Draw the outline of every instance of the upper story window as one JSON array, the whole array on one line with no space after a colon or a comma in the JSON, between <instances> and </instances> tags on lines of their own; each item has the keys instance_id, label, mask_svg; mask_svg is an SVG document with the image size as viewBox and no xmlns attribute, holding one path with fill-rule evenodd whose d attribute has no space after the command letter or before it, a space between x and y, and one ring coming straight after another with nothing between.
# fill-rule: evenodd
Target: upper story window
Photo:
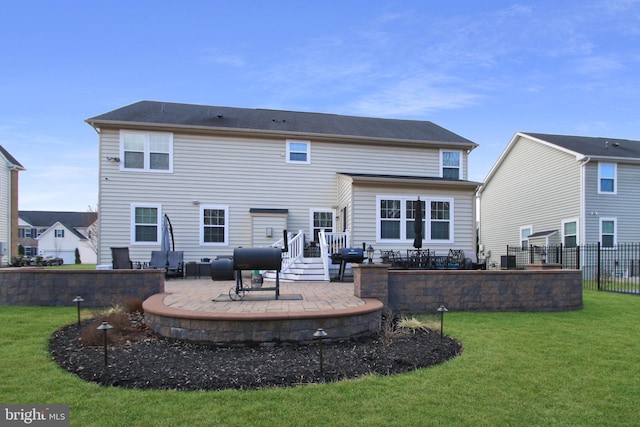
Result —
<instances>
[{"instance_id":1,"label":"upper story window","mask_svg":"<svg viewBox=\"0 0 640 427\"><path fill-rule=\"evenodd\" d=\"M520 235L521 249L526 251L529 247L529 237L532 233L532 227L533 226L529 225L528 226L524 226L520 227Z\"/></svg>"},{"instance_id":2,"label":"upper story window","mask_svg":"<svg viewBox=\"0 0 640 427\"><path fill-rule=\"evenodd\" d=\"M310 142L308 141L286 140L286 163L297 163L310 164Z\"/></svg>"},{"instance_id":3,"label":"upper story window","mask_svg":"<svg viewBox=\"0 0 640 427\"><path fill-rule=\"evenodd\" d=\"M563 221L563 242L565 247L570 248L575 248L578 244L578 223L576 219L569 220Z\"/></svg>"},{"instance_id":4,"label":"upper story window","mask_svg":"<svg viewBox=\"0 0 640 427\"><path fill-rule=\"evenodd\" d=\"M461 171L462 165L462 151L451 151L441 150L440 153L441 177L447 179L460 179L462 175Z\"/></svg>"},{"instance_id":5,"label":"upper story window","mask_svg":"<svg viewBox=\"0 0 640 427\"><path fill-rule=\"evenodd\" d=\"M131 244L159 244L160 240L161 222L160 212L161 213L160 205L141 205L132 205L131 214Z\"/></svg>"},{"instance_id":6,"label":"upper story window","mask_svg":"<svg viewBox=\"0 0 640 427\"><path fill-rule=\"evenodd\" d=\"M228 245L229 234L228 207L226 206L202 205L200 207L200 245L223 246Z\"/></svg>"},{"instance_id":7,"label":"upper story window","mask_svg":"<svg viewBox=\"0 0 640 427\"><path fill-rule=\"evenodd\" d=\"M616 194L617 190L617 165L614 163L598 163L598 193L605 194Z\"/></svg>"},{"instance_id":8,"label":"upper story window","mask_svg":"<svg viewBox=\"0 0 640 427\"><path fill-rule=\"evenodd\" d=\"M159 172L172 172L173 168L173 135L170 133L156 133L125 131L121 131L121 144L120 148L121 154L121 170L132 171Z\"/></svg>"},{"instance_id":9,"label":"upper story window","mask_svg":"<svg viewBox=\"0 0 640 427\"><path fill-rule=\"evenodd\" d=\"M600 218L600 240L602 247L610 248L615 246L617 242L617 220L614 218Z\"/></svg>"},{"instance_id":10,"label":"upper story window","mask_svg":"<svg viewBox=\"0 0 640 427\"><path fill-rule=\"evenodd\" d=\"M64 229L55 229L54 232L54 237L57 238L64 238Z\"/></svg>"},{"instance_id":11,"label":"upper story window","mask_svg":"<svg viewBox=\"0 0 640 427\"><path fill-rule=\"evenodd\" d=\"M378 230L377 235L379 241L406 243L414 239L414 226L417 200L413 198L389 196L378 196L377 226ZM421 202L423 209L423 235L428 243L448 243L453 242L453 200L446 198L423 198Z\"/></svg>"}]
</instances>

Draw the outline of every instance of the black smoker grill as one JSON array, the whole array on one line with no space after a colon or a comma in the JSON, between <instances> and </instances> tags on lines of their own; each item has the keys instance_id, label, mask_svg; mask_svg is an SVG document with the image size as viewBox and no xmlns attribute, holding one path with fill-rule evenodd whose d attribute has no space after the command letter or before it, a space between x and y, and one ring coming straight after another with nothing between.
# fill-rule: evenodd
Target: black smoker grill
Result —
<instances>
[{"instance_id":1,"label":"black smoker grill","mask_svg":"<svg viewBox=\"0 0 640 427\"><path fill-rule=\"evenodd\" d=\"M229 295L232 300L236 300L245 296L248 291L275 291L275 299L279 299L279 275L282 265L282 249L277 247L262 247L258 248L235 248L233 256L233 269L235 270L236 282L236 286L229 291ZM276 270L276 282L275 287L244 287L242 280L242 270Z\"/></svg>"},{"instance_id":2,"label":"black smoker grill","mask_svg":"<svg viewBox=\"0 0 640 427\"><path fill-rule=\"evenodd\" d=\"M365 257L364 254L364 249L358 248L345 248L340 250L340 252L331 255L332 263L335 264L340 264L338 276L338 280L342 282L344 278L345 268L347 263L362 263Z\"/></svg>"}]
</instances>

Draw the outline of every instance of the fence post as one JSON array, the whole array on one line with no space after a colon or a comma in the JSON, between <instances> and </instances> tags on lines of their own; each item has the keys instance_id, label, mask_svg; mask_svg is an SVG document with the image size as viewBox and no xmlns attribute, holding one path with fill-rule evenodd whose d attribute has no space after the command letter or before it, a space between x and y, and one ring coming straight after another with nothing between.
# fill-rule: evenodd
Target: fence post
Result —
<instances>
[{"instance_id":1,"label":"fence post","mask_svg":"<svg viewBox=\"0 0 640 427\"><path fill-rule=\"evenodd\" d=\"M599 241L597 244L597 272L596 270L597 276L597 290L600 291L601 289L601 244Z\"/></svg>"},{"instance_id":2,"label":"fence post","mask_svg":"<svg viewBox=\"0 0 640 427\"><path fill-rule=\"evenodd\" d=\"M581 269L580 256L580 245L577 245L576 248L576 269L580 270Z\"/></svg>"}]
</instances>

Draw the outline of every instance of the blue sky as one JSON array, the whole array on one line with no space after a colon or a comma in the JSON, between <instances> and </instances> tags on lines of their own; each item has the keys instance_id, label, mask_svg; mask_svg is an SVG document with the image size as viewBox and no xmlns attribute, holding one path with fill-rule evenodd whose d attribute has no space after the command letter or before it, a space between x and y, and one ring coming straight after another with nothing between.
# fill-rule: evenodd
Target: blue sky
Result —
<instances>
[{"instance_id":1,"label":"blue sky","mask_svg":"<svg viewBox=\"0 0 640 427\"><path fill-rule=\"evenodd\" d=\"M84 120L142 99L251 108L266 108L407 119L430 120L481 145L470 155L470 180L482 181L516 131L640 139L640 0L526 1L429 1L425 0L223 1L23 1L4 2L0 30L0 143L28 169L20 174L20 210L85 210L97 204L97 134Z\"/></svg>"}]
</instances>

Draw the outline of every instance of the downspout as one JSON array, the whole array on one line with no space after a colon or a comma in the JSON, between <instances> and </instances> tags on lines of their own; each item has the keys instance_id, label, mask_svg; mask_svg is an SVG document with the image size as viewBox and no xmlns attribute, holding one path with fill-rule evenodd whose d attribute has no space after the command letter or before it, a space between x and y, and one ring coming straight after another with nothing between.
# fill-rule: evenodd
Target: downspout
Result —
<instances>
[{"instance_id":1,"label":"downspout","mask_svg":"<svg viewBox=\"0 0 640 427\"><path fill-rule=\"evenodd\" d=\"M580 240L579 244L586 244L586 221L587 217L586 208L586 165L591 161L591 157L584 157L578 160L581 162L580 167L580 231Z\"/></svg>"}]
</instances>

